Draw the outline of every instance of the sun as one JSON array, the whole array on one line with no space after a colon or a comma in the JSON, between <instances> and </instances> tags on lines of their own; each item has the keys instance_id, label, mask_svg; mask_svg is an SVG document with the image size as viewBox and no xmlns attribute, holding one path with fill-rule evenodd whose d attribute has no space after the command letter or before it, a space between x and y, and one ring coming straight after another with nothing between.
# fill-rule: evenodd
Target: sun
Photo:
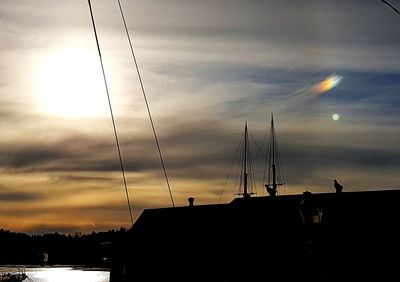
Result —
<instances>
[{"instance_id":1,"label":"sun","mask_svg":"<svg viewBox=\"0 0 400 282\"><path fill-rule=\"evenodd\" d=\"M107 110L107 102L100 63L96 54L85 49L81 48L68 48L59 50L47 55L42 61L39 66L37 74L37 93L40 110L48 114L66 117L95 117L105 115Z\"/></svg>"}]
</instances>

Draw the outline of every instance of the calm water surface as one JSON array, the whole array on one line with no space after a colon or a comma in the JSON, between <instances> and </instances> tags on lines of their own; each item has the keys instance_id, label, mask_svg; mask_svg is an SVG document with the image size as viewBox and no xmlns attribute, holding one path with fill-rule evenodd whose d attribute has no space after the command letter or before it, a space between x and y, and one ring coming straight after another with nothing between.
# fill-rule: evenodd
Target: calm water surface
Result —
<instances>
[{"instance_id":1,"label":"calm water surface","mask_svg":"<svg viewBox=\"0 0 400 282\"><path fill-rule=\"evenodd\" d=\"M26 267L25 272L28 276L27 282L91 282L109 282L109 270L93 269L84 268L62 267L37 267Z\"/></svg>"}]
</instances>

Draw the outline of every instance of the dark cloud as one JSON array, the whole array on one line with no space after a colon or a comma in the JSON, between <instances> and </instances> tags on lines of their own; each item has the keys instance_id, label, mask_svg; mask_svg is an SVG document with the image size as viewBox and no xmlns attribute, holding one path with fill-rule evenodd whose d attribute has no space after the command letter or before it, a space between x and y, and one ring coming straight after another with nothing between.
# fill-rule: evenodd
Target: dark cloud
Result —
<instances>
[{"instance_id":1,"label":"dark cloud","mask_svg":"<svg viewBox=\"0 0 400 282\"><path fill-rule=\"evenodd\" d=\"M23 191L24 192L7 192L1 191L0 194L0 202L32 202L44 200L47 198L42 194Z\"/></svg>"},{"instance_id":2,"label":"dark cloud","mask_svg":"<svg viewBox=\"0 0 400 282\"><path fill-rule=\"evenodd\" d=\"M367 128L356 135L346 131L320 133L316 130L306 130L303 134L300 130L296 133L284 133L279 136L282 159L291 178L292 183L309 178L318 171L322 174L327 170L338 166L343 169L362 168L368 170L376 168L385 169L394 169L399 167L399 158L400 152L395 145L396 132ZM233 128L215 120L205 119L200 121L192 122L173 123L160 138L167 167L171 177L189 179L224 179L230 166L242 133L242 124L237 128ZM120 170L115 144L110 140L79 135L63 139L51 144L32 145L2 146L2 163L3 169L15 171L46 172L108 172ZM144 136L131 140L124 135L122 145L124 165L127 171L157 173L161 171L161 166L158 158L153 136ZM55 183L70 182L111 182L113 177L95 175L91 176L74 175L66 173L59 173L51 180ZM376 137L369 137L370 145L358 146L358 138L367 138L370 134ZM253 134L260 146L264 133L258 129ZM376 145L383 141L389 146L380 148ZM285 129L278 128L278 132Z\"/></svg>"},{"instance_id":3,"label":"dark cloud","mask_svg":"<svg viewBox=\"0 0 400 282\"><path fill-rule=\"evenodd\" d=\"M31 142L23 142L19 141L14 144L3 144L1 149L3 156L1 161L2 168L23 171L36 171L47 170L52 171L77 169L84 168L89 159L94 162L109 154L107 152L113 150L115 147L111 140L106 140L99 138L86 136L72 133L72 135L64 138L62 137L55 141L45 141L47 140L38 141L32 138ZM91 170L89 166L86 170Z\"/></svg>"},{"instance_id":4,"label":"dark cloud","mask_svg":"<svg viewBox=\"0 0 400 282\"><path fill-rule=\"evenodd\" d=\"M321 181L319 178L333 177L332 172L337 172L344 173L346 177L353 172L362 171L366 174L375 171L381 171L382 174L389 173L400 169L400 150L396 149L361 148L341 146L333 147L321 145L319 146L302 145L296 144L296 147L285 144L282 149L282 162L285 170L288 177L287 182L294 184L298 183L306 184L317 183ZM374 184L379 187L379 180Z\"/></svg>"},{"instance_id":5,"label":"dark cloud","mask_svg":"<svg viewBox=\"0 0 400 282\"><path fill-rule=\"evenodd\" d=\"M2 166L7 168L20 169L24 170L24 168L28 167L32 167L39 166L44 163L46 163L50 160L52 160L60 158L64 158L68 156L68 154L58 149L41 147L42 146L32 146L32 147L28 145L28 147L23 148L19 148L12 150L8 150L11 148L5 148L8 153L3 155L5 156L9 155L3 159Z\"/></svg>"},{"instance_id":6,"label":"dark cloud","mask_svg":"<svg viewBox=\"0 0 400 282\"><path fill-rule=\"evenodd\" d=\"M112 139L106 139L102 137L93 137L80 135L66 137L54 142L32 143L3 144L0 150L3 156L1 163L3 169L21 171L118 171L120 168L115 144ZM226 147L222 143L230 138L228 133L221 125L216 125L211 121L205 121L198 124L182 124L174 125L166 136L160 136L165 148L165 155L169 158L176 159L168 163L173 167L185 167L190 160L185 152L189 152L197 160L192 164L201 163L208 159L214 159L213 155L220 150L219 146ZM159 167L154 138L150 136L143 136L130 140L124 135L121 147L126 168L131 171L140 171ZM207 149L209 152L202 156Z\"/></svg>"},{"instance_id":7,"label":"dark cloud","mask_svg":"<svg viewBox=\"0 0 400 282\"><path fill-rule=\"evenodd\" d=\"M243 5L243 1L204 1L197 3L188 3L184 1L170 1L166 4L155 1L145 1L138 10L134 3L127 3L126 7L133 26L140 31L145 30L170 35L172 31L176 34L194 37L213 37L218 38L235 36L235 41L252 39L286 44L300 42L306 42L319 43L324 40L332 45L338 42L352 44L356 42L364 43L371 41L377 44L383 40L393 39L390 43L397 39L393 36L384 35L381 31L392 30L396 25L396 17L390 18L390 12L381 3L367 2L361 4L345 1L336 1L333 5L330 1L318 2L274 1L251 1ZM155 21L147 14L156 14L159 20ZM360 11L354 14L354 10ZM375 25L378 21L381 25Z\"/></svg>"}]
</instances>

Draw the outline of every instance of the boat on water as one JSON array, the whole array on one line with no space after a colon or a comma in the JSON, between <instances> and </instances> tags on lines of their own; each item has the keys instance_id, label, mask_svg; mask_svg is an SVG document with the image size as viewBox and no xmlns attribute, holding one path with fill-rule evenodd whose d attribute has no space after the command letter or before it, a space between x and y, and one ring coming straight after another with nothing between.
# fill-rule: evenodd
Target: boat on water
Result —
<instances>
[{"instance_id":1,"label":"boat on water","mask_svg":"<svg viewBox=\"0 0 400 282\"><path fill-rule=\"evenodd\" d=\"M24 273L5 273L0 276L0 281L3 282L20 282L26 280L28 278L26 274Z\"/></svg>"},{"instance_id":2,"label":"boat on water","mask_svg":"<svg viewBox=\"0 0 400 282\"><path fill-rule=\"evenodd\" d=\"M20 282L26 280L28 277L24 270L18 269L16 270L18 271L11 271L8 269L6 270L2 270L0 276L0 282Z\"/></svg>"}]
</instances>

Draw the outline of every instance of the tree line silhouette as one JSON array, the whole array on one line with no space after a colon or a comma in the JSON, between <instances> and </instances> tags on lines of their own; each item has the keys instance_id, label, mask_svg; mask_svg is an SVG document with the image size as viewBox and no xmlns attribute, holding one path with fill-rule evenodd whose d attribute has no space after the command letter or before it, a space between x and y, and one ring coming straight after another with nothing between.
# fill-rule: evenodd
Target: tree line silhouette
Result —
<instances>
[{"instance_id":1,"label":"tree line silhouette","mask_svg":"<svg viewBox=\"0 0 400 282\"><path fill-rule=\"evenodd\" d=\"M79 233L73 234L61 234L57 232L46 234L30 235L23 233L12 232L8 230L0 229L0 265L63 265L109 268L111 247L118 241L123 240L127 232L125 228L119 229L111 229L106 232L93 232L89 234L83 234Z\"/></svg>"}]
</instances>

